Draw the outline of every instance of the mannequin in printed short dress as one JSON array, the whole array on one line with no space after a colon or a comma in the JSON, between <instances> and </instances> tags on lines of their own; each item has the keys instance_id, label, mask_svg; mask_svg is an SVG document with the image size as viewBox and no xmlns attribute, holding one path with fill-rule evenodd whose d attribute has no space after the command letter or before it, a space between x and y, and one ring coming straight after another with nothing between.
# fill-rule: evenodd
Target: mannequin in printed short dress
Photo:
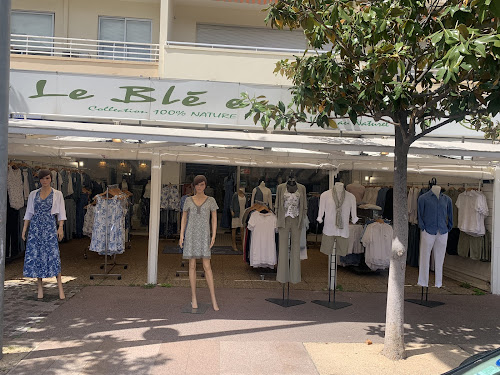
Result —
<instances>
[{"instance_id":1,"label":"mannequin in printed short dress","mask_svg":"<svg viewBox=\"0 0 500 375\"><path fill-rule=\"evenodd\" d=\"M232 226L232 249L235 251L239 251L236 244L236 232L237 228L240 228L241 237L243 242L244 233L242 220L245 210L247 200L245 195L244 188L240 187L237 192L233 193L231 204Z\"/></svg>"},{"instance_id":2,"label":"mannequin in printed short dress","mask_svg":"<svg viewBox=\"0 0 500 375\"><path fill-rule=\"evenodd\" d=\"M199 175L194 178L193 183L195 194L187 198L183 207L179 245L183 250L183 259L189 259L189 275L191 290L191 305L193 309L197 309L198 305L196 293L196 259L202 259L205 276L210 292L213 308L217 312L219 309L215 295L213 274L210 261L211 255L211 249L215 243L217 223L217 211L218 207L214 198L206 195L205 190L207 183L205 176Z\"/></svg>"}]
</instances>

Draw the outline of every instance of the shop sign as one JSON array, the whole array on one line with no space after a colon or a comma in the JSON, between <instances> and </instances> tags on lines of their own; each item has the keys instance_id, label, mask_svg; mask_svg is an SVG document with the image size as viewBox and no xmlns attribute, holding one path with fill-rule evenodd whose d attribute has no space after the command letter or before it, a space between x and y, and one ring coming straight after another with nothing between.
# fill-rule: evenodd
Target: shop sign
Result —
<instances>
[{"instance_id":1,"label":"shop sign","mask_svg":"<svg viewBox=\"0 0 500 375\"><path fill-rule=\"evenodd\" d=\"M98 76L49 72L22 71L12 70L10 77L10 112L16 116L23 116L59 115L78 118L124 120L130 119L148 121L159 121L171 123L221 125L237 128L243 126L255 126L251 118L245 119L248 108L242 106L239 100L243 92L257 96L263 95L273 103L280 101L289 102L291 96L289 90L284 87L217 82ZM324 133L337 134L341 131L347 132L389 135L394 134L393 125L384 121L375 121L370 118L360 118L356 124L346 120L338 120L336 129L321 129L316 126L311 127L307 124L298 124L298 130L315 130ZM432 133L438 136L457 136L480 137L484 135L454 122Z\"/></svg>"},{"instance_id":2,"label":"shop sign","mask_svg":"<svg viewBox=\"0 0 500 375\"><path fill-rule=\"evenodd\" d=\"M241 170L240 168L240 174L243 175L249 175L250 173L250 169L246 168L242 168Z\"/></svg>"}]
</instances>

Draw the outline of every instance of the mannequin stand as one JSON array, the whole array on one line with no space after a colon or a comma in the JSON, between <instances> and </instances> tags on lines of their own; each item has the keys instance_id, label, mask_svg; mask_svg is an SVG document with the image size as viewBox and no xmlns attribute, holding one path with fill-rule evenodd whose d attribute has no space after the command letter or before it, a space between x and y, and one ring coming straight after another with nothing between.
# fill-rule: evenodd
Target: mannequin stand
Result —
<instances>
[{"instance_id":1,"label":"mannequin stand","mask_svg":"<svg viewBox=\"0 0 500 375\"><path fill-rule=\"evenodd\" d=\"M286 308L286 307L290 307L298 305L304 304L307 302L300 300L294 300L289 298L290 292L290 284L288 281L287 286L287 290L288 288L286 300L285 297L285 284L282 284L282 299L276 298L267 298L266 301L273 303Z\"/></svg>"},{"instance_id":2,"label":"mannequin stand","mask_svg":"<svg viewBox=\"0 0 500 375\"><path fill-rule=\"evenodd\" d=\"M436 301L429 301L428 298L428 287L425 287L426 290L425 295L425 301L424 298L424 287L421 287L421 298L419 299L406 299L405 301L412 303L413 303L424 306L430 308L432 308L446 304L444 302Z\"/></svg>"},{"instance_id":3,"label":"mannequin stand","mask_svg":"<svg viewBox=\"0 0 500 375\"><path fill-rule=\"evenodd\" d=\"M191 303L187 305L183 306L181 310L182 313L199 314L204 314L208 309L209 305L207 304L198 304L198 308L195 309L191 307Z\"/></svg>"},{"instance_id":4,"label":"mannequin stand","mask_svg":"<svg viewBox=\"0 0 500 375\"><path fill-rule=\"evenodd\" d=\"M329 277L328 288L329 292L328 295L328 301L324 300L313 300L312 302L328 308L336 310L344 308L352 305L351 303L345 302L336 301L336 285L337 265L336 244L335 240L334 246L333 253L330 257L330 262ZM333 302L331 298L332 284L331 286L332 280L332 271L333 273Z\"/></svg>"},{"instance_id":5,"label":"mannequin stand","mask_svg":"<svg viewBox=\"0 0 500 375\"><path fill-rule=\"evenodd\" d=\"M276 298L269 298L265 300L267 301L276 304L283 307L290 307L298 305L304 304L307 302L300 300L292 300L289 298L290 294L290 284L291 283L287 282L287 296L285 300L285 285L283 282L282 287L282 299ZM289 252L291 248L291 237L289 240ZM290 265L290 255L289 257L289 267Z\"/></svg>"}]
</instances>

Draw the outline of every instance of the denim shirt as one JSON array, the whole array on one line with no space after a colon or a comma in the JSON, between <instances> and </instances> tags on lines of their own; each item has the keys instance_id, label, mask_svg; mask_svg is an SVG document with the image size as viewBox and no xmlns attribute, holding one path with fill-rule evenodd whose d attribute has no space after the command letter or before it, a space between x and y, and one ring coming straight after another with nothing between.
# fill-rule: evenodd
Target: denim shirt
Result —
<instances>
[{"instance_id":1,"label":"denim shirt","mask_svg":"<svg viewBox=\"0 0 500 375\"><path fill-rule=\"evenodd\" d=\"M449 233L453 226L453 213L452 200L441 192L438 200L437 196L431 191L429 191L418 198L418 220L420 229L423 230L432 235Z\"/></svg>"}]
</instances>

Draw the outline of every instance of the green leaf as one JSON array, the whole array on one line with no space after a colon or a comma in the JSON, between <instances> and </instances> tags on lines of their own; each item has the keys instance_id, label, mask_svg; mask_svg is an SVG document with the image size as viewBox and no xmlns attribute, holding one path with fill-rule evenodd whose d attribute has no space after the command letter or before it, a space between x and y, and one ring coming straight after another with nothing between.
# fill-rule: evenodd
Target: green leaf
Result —
<instances>
[{"instance_id":1,"label":"green leaf","mask_svg":"<svg viewBox=\"0 0 500 375\"><path fill-rule=\"evenodd\" d=\"M349 110L349 117L350 121L354 124L356 124L357 120L357 113L355 111L351 110L350 112Z\"/></svg>"},{"instance_id":2,"label":"green leaf","mask_svg":"<svg viewBox=\"0 0 500 375\"><path fill-rule=\"evenodd\" d=\"M253 120L255 125L256 123L257 125L258 120L259 121L261 113L259 112L257 112L254 116Z\"/></svg>"},{"instance_id":3,"label":"green leaf","mask_svg":"<svg viewBox=\"0 0 500 375\"><path fill-rule=\"evenodd\" d=\"M435 45L442 39L443 35L443 31L439 31L431 36L431 42L434 46Z\"/></svg>"}]
</instances>

